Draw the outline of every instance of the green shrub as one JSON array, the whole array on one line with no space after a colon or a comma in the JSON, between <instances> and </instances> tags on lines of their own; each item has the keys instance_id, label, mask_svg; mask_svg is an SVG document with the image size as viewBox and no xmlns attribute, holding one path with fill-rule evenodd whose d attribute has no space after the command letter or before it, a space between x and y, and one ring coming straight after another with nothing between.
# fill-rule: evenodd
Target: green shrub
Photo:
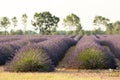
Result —
<instances>
[{"instance_id":1,"label":"green shrub","mask_svg":"<svg viewBox=\"0 0 120 80\"><path fill-rule=\"evenodd\" d=\"M80 61L80 67L78 68L91 69L101 69L108 68L107 63L109 59L110 58L101 51L93 48L88 48L83 50L79 53L78 57L78 61Z\"/></svg>"},{"instance_id":2,"label":"green shrub","mask_svg":"<svg viewBox=\"0 0 120 80\"><path fill-rule=\"evenodd\" d=\"M7 64L6 63L5 69L6 71L19 72L32 72L39 71L37 72L41 71L39 72L43 71L41 72L46 71L53 71L54 70L54 66L53 68L51 61L47 55L46 52L41 49L37 49L29 48L27 49L26 49L18 53L17 54L12 61Z\"/></svg>"}]
</instances>

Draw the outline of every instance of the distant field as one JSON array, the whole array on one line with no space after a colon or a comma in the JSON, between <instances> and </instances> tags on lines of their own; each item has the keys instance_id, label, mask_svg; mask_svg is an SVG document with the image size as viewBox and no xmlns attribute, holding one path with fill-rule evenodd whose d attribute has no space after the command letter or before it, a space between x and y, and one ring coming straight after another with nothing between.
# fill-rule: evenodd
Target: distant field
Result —
<instances>
[{"instance_id":1,"label":"distant field","mask_svg":"<svg viewBox=\"0 0 120 80\"><path fill-rule=\"evenodd\" d=\"M32 73L31 72L25 73L16 73L4 72L1 66L0 71L0 80L120 80L120 71L115 71L101 70L102 71L98 70L93 71L91 70L83 70L77 71L73 70L67 71L60 71L52 72L48 73L50 72L42 73L44 72L36 73L38 72Z\"/></svg>"}]
</instances>

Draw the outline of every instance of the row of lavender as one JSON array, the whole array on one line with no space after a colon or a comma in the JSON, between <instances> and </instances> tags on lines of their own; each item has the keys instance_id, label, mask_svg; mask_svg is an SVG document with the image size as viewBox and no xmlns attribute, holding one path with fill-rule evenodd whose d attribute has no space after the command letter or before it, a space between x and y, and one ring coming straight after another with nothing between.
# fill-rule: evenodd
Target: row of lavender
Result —
<instances>
[{"instance_id":1,"label":"row of lavender","mask_svg":"<svg viewBox=\"0 0 120 80\"><path fill-rule=\"evenodd\" d=\"M10 60L15 54L18 50L27 45L36 43L41 42L47 40L46 38L38 37L27 37L25 38L21 38L23 39L16 40L5 42L0 43L0 65L2 65L6 63L6 61ZM10 38L9 40L11 40Z\"/></svg>"},{"instance_id":2,"label":"row of lavender","mask_svg":"<svg viewBox=\"0 0 120 80\"><path fill-rule=\"evenodd\" d=\"M113 56L120 60L120 35L105 35L103 36L97 35L98 39L101 41L101 45L109 47L111 52L115 55Z\"/></svg>"},{"instance_id":3,"label":"row of lavender","mask_svg":"<svg viewBox=\"0 0 120 80\"><path fill-rule=\"evenodd\" d=\"M108 47L109 49L109 51L111 51L113 56L114 56L115 59L117 63L115 63L119 66L117 67L120 68L120 35L102 35L104 36L97 35L97 36L101 42L101 45L104 46Z\"/></svg>"},{"instance_id":4,"label":"row of lavender","mask_svg":"<svg viewBox=\"0 0 120 80\"><path fill-rule=\"evenodd\" d=\"M19 50L20 49L23 47L27 45L31 45L30 44L32 45L36 43L39 43L43 41L56 38L69 37L71 36L59 35L60 36L56 35L47 35L41 36L37 35L35 36L31 36L27 35L29 36L0 36L0 65L3 65L4 64L9 60L15 55L15 52L16 54Z\"/></svg>"},{"instance_id":5,"label":"row of lavender","mask_svg":"<svg viewBox=\"0 0 120 80\"><path fill-rule=\"evenodd\" d=\"M0 45L2 43L16 41L16 40L25 39L29 39L33 38L31 39L40 37L48 39L58 37L68 37L68 35L64 36L66 35L58 35L60 36L56 35L43 35L45 36L39 35L33 35L35 36L27 35L28 36L24 35L13 35L15 36L11 35L13 36L9 35L11 36L0 36ZM69 36L72 37L74 36Z\"/></svg>"},{"instance_id":6,"label":"row of lavender","mask_svg":"<svg viewBox=\"0 0 120 80\"><path fill-rule=\"evenodd\" d=\"M34 44L30 44L22 48L18 51L13 59L5 65L5 70L10 71L25 71L23 72L30 71L53 71L59 62L64 56L67 50L72 46L76 44L76 41L73 39L68 37L62 36L58 36L60 37L55 37L51 39L41 42L39 42Z\"/></svg>"},{"instance_id":7,"label":"row of lavender","mask_svg":"<svg viewBox=\"0 0 120 80\"><path fill-rule=\"evenodd\" d=\"M16 72L23 71L53 71L58 64L65 68L75 68L80 69L78 68L96 69L102 69L111 68L115 68L119 65L116 65L115 57L119 59L119 51L118 53L114 52L120 47L118 45L116 50L115 44L113 41L112 43L109 39L111 38L106 38L106 36L86 36L82 37L82 39L80 35L74 36L74 35L72 36L47 36L49 37L43 36L42 39L44 39L46 40L38 41L42 38L36 37L38 38L31 39L27 39L30 40L26 43L27 40L23 41L20 43L19 43L19 39L18 41L15 41L20 44L20 45L22 44L23 46L19 48L20 50L14 53L16 53L16 54L14 58L9 62L5 65L5 70L8 71L18 71ZM75 46L74 51L72 51L72 53L68 55L67 56L66 62L63 64L59 63L62 59L66 58L65 56L64 58L66 52L71 46ZM107 36L108 37L112 37L116 38L120 36L115 35L113 36ZM76 42L77 44L75 47ZM116 43L119 44L119 43L120 42Z\"/></svg>"},{"instance_id":8,"label":"row of lavender","mask_svg":"<svg viewBox=\"0 0 120 80\"><path fill-rule=\"evenodd\" d=\"M119 59L120 61L120 35L103 35L95 36L91 35L93 36L85 36L81 39L78 42L74 49L74 51L73 51L66 56L64 57L63 62L61 60L61 62L58 66L60 69L61 67L63 68L70 69L68 68L73 68L77 69L81 68L94 69L100 69L111 68L115 68L119 66L115 60L115 58Z\"/></svg>"}]
</instances>

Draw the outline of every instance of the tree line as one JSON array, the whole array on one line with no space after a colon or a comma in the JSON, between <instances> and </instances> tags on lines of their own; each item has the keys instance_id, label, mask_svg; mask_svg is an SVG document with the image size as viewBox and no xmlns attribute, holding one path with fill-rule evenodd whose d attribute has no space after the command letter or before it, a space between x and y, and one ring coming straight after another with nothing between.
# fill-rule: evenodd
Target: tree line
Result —
<instances>
[{"instance_id":1,"label":"tree line","mask_svg":"<svg viewBox=\"0 0 120 80\"><path fill-rule=\"evenodd\" d=\"M106 30L104 31L101 30L101 28L95 29L91 31L86 31L82 29L82 25L81 24L80 19L77 15L72 13L66 16L63 20L63 25L69 29L68 31L58 31L56 30L58 26L58 24L60 20L60 18L56 16L51 14L51 13L47 11L45 12L38 12L40 13L36 12L33 16L33 19L31 21L31 25L35 26L34 27L34 30L39 31L39 34L45 35L54 34L79 34L83 35L88 34L86 35L97 34L119 34L120 32L120 21L112 22L114 23L109 23L110 19L107 18L102 16L95 16L93 22L94 25L101 26L99 25L105 26ZM14 16L11 20L11 22L9 18L5 16L0 18L0 29L4 29L4 34L7 35L7 32L8 26L9 28L12 23L14 27L13 31L12 29L10 33L11 34L25 34L23 35L30 33L36 34L36 32L31 31L31 32L26 30L27 25L27 21L28 17L26 13L24 14L22 14L21 19L22 23L24 26L24 31L20 30L15 30L18 24L18 20L16 16Z\"/></svg>"}]
</instances>

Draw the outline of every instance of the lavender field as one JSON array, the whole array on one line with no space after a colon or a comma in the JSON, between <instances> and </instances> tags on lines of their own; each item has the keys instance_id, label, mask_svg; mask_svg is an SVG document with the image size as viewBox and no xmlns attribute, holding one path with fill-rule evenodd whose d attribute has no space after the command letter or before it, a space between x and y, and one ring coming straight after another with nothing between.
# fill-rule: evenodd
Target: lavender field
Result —
<instances>
[{"instance_id":1,"label":"lavender field","mask_svg":"<svg viewBox=\"0 0 120 80\"><path fill-rule=\"evenodd\" d=\"M120 76L120 52L119 54L120 48L120 44L119 39L120 41L120 35L92 35L88 36L86 35L82 36L78 35L41 35L43 36L35 35L30 35L22 36L24 35L18 36L0 36L0 79L2 80L6 79L7 80L19 79L24 80L37 80L35 79L42 80L60 79L63 80L69 79L70 80L76 79L81 80L111 80L116 79L114 80L119 80ZM70 77L70 76L74 76L75 77ZM48 73L51 72L53 73Z\"/></svg>"},{"instance_id":2,"label":"lavender field","mask_svg":"<svg viewBox=\"0 0 120 80\"><path fill-rule=\"evenodd\" d=\"M15 72L48 72L55 71L55 69L67 69L65 70L74 69L78 69L76 70L83 69L119 69L120 67L120 44L119 39L120 41L120 35L93 35L89 36L85 35L86 36L74 35L47 35L41 36L37 35L33 36L34 35L30 35L26 36L0 36L0 65L3 66L4 70L4 71Z\"/></svg>"}]
</instances>

